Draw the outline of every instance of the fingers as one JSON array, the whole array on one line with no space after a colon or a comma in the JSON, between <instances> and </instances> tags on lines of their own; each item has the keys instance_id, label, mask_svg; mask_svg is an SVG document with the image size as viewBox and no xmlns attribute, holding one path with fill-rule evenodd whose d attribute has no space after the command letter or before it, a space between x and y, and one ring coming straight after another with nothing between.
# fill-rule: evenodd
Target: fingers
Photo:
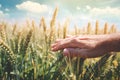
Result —
<instances>
[{"instance_id":1,"label":"fingers","mask_svg":"<svg viewBox=\"0 0 120 80\"><path fill-rule=\"evenodd\" d=\"M66 47L63 51L63 55L65 56L69 56L70 54L70 52Z\"/></svg>"},{"instance_id":2,"label":"fingers","mask_svg":"<svg viewBox=\"0 0 120 80\"><path fill-rule=\"evenodd\" d=\"M67 46L64 46L68 43L69 39L68 38L64 39L58 39L55 41L56 42L51 45L51 49L52 51L56 51L64 48L65 47Z\"/></svg>"},{"instance_id":3,"label":"fingers","mask_svg":"<svg viewBox=\"0 0 120 80\"><path fill-rule=\"evenodd\" d=\"M51 50L54 51L63 50L63 55L67 56L76 57L88 58L92 58L100 56L104 54L105 54L105 50L104 49L99 47L98 45L101 39L99 38L101 37L91 36L86 35L88 36L81 36L83 35L79 36L72 36L68 35L65 39L57 39L51 46Z\"/></svg>"},{"instance_id":4,"label":"fingers","mask_svg":"<svg viewBox=\"0 0 120 80\"><path fill-rule=\"evenodd\" d=\"M74 37L69 38L61 39L56 40L55 43L54 42L51 46L51 50L54 51L61 50L65 48L89 48L88 43L89 41L82 40L78 40L80 39L78 38L74 36Z\"/></svg>"},{"instance_id":5,"label":"fingers","mask_svg":"<svg viewBox=\"0 0 120 80\"><path fill-rule=\"evenodd\" d=\"M94 40L88 37L84 36L80 35L82 36L72 36L68 35L67 38L63 39L58 39L55 41L56 42L51 45L51 50L54 51L61 50L65 48L84 48L82 49L87 48L94 48L90 46L96 45L91 42L94 42Z\"/></svg>"},{"instance_id":6,"label":"fingers","mask_svg":"<svg viewBox=\"0 0 120 80\"><path fill-rule=\"evenodd\" d=\"M76 57L89 58L93 58L101 56L105 54L104 50L102 53L101 49L96 49L98 50L94 49L87 49L73 48L65 48L63 51L63 55L66 56L70 57L68 56L72 57Z\"/></svg>"},{"instance_id":7,"label":"fingers","mask_svg":"<svg viewBox=\"0 0 120 80\"><path fill-rule=\"evenodd\" d=\"M69 41L69 39L67 38L63 39L58 39L55 41L56 42L51 45L52 51L57 51L53 49L60 46L62 42L67 41ZM67 40L66 41L66 39L67 39Z\"/></svg>"},{"instance_id":8,"label":"fingers","mask_svg":"<svg viewBox=\"0 0 120 80\"><path fill-rule=\"evenodd\" d=\"M60 40L55 43L51 45L51 50L54 51L61 50L65 48L70 47L71 44L72 46L71 40L69 39L62 39L64 40Z\"/></svg>"},{"instance_id":9,"label":"fingers","mask_svg":"<svg viewBox=\"0 0 120 80\"><path fill-rule=\"evenodd\" d=\"M87 58L87 53L86 55L87 49L74 48L66 48L63 50L63 54L64 56L77 57ZM84 53L84 54L83 55L83 53Z\"/></svg>"},{"instance_id":10,"label":"fingers","mask_svg":"<svg viewBox=\"0 0 120 80\"><path fill-rule=\"evenodd\" d=\"M71 35L67 35L66 38L64 39L68 39L73 37L75 37ZM57 39L55 42L55 43L60 41L65 40L63 39Z\"/></svg>"}]
</instances>

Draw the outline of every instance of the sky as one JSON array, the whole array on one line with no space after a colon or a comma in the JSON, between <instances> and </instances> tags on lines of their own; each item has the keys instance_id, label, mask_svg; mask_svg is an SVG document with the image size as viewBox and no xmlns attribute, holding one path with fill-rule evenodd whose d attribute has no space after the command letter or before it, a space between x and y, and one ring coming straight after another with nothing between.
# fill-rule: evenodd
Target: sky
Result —
<instances>
[{"instance_id":1,"label":"sky","mask_svg":"<svg viewBox=\"0 0 120 80\"><path fill-rule=\"evenodd\" d=\"M49 21L51 20L53 12L56 7L58 7L58 11L57 20L58 22L63 23L64 23L68 18L70 22L70 26L78 25L79 26L86 26L88 22L92 22L90 23L95 24L96 20L98 20L100 24L100 26L103 26L105 22L108 22L109 26L113 25L111 24L115 24L118 29L120 29L120 0L0 0L0 21L7 21L13 23L11 22L16 22L20 23L23 22L28 19L33 20L37 21L35 22L40 22L40 18L43 16L45 17L46 21L50 22Z\"/></svg>"}]
</instances>

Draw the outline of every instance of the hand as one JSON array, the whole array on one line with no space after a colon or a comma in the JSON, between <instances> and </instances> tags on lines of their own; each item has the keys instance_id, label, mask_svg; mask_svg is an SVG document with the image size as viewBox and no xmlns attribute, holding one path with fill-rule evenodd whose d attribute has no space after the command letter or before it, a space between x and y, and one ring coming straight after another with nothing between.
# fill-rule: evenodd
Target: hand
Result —
<instances>
[{"instance_id":1,"label":"hand","mask_svg":"<svg viewBox=\"0 0 120 80\"><path fill-rule=\"evenodd\" d=\"M52 44L51 49L52 47L52 51L54 51L63 50L63 54L66 56L79 57L87 58L91 58L101 56L108 52L109 52L108 45L105 44L109 42L109 35L83 35L81 36L68 36L68 37L64 39L60 39L56 40L54 44Z\"/></svg>"}]
</instances>

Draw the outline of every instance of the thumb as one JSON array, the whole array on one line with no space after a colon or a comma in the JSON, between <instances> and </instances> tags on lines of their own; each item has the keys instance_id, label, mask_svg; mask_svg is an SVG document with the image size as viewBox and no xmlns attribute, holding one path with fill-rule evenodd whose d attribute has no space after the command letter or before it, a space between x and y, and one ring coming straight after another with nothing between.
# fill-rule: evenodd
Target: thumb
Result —
<instances>
[{"instance_id":1,"label":"thumb","mask_svg":"<svg viewBox=\"0 0 120 80\"><path fill-rule=\"evenodd\" d=\"M66 48L63 50L63 54L64 56L77 57L87 58L88 53L87 50L89 49L85 49L75 48Z\"/></svg>"}]
</instances>

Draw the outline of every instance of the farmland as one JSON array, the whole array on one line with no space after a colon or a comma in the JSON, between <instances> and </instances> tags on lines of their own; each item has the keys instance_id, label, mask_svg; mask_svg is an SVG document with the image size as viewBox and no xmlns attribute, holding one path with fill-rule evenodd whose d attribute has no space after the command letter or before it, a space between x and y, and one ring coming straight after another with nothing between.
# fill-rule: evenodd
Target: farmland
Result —
<instances>
[{"instance_id":1,"label":"farmland","mask_svg":"<svg viewBox=\"0 0 120 80\"><path fill-rule=\"evenodd\" d=\"M50 48L51 45L56 39L61 38L66 38L67 33L68 34L73 35L82 35L97 34L97 35L101 34L105 34L116 33L117 31L116 27L113 23L113 25L109 27L107 21L105 24L102 28L100 27L99 26L99 21L96 20L95 26L94 28L92 27L90 22L89 21L87 25L86 23L86 27L81 28L75 25L73 30L70 30L68 24L69 26L67 19L62 26L60 23L56 23L58 9L56 8L50 21L49 24L46 24L46 20L43 16L40 20L39 26L36 26L35 21L26 21L26 24L21 27L16 23L11 25L4 22L0 22L0 80L120 80L120 58L119 54L115 53L110 53L98 58L85 59L81 58L76 58L66 57L62 55L62 51L52 52Z\"/></svg>"}]
</instances>

